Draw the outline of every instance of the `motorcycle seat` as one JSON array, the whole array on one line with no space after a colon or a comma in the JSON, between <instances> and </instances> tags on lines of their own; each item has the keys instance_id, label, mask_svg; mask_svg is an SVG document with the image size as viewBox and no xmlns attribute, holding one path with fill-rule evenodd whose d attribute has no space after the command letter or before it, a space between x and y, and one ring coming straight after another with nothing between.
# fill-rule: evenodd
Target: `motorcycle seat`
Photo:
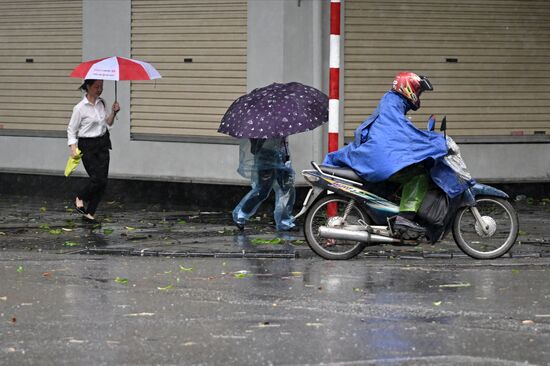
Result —
<instances>
[{"instance_id":1,"label":"motorcycle seat","mask_svg":"<svg viewBox=\"0 0 550 366\"><path fill-rule=\"evenodd\" d=\"M340 167L332 167L321 165L320 166L319 166L324 173L331 175L354 181L359 183L363 183L363 179L357 175L355 171L353 169Z\"/></svg>"}]
</instances>

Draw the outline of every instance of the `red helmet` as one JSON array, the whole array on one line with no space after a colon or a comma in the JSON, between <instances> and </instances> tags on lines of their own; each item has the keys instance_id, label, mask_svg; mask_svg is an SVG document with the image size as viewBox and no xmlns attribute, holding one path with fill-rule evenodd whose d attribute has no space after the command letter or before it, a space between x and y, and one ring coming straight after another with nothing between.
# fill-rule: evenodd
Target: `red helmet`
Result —
<instances>
[{"instance_id":1,"label":"red helmet","mask_svg":"<svg viewBox=\"0 0 550 366\"><path fill-rule=\"evenodd\" d=\"M399 72L396 76L393 82L392 89L406 98L413 106L412 110L417 110L420 106L420 96L423 91L432 91L433 89L432 85L426 77L417 75L417 74L410 72Z\"/></svg>"}]
</instances>

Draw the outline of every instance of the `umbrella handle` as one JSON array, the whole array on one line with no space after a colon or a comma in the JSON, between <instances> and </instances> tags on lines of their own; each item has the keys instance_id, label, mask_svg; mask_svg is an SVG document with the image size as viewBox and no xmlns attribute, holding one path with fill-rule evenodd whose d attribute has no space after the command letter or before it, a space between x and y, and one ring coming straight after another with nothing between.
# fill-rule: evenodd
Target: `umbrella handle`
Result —
<instances>
[{"instance_id":1,"label":"umbrella handle","mask_svg":"<svg viewBox=\"0 0 550 366\"><path fill-rule=\"evenodd\" d=\"M115 79L115 102L117 102L117 82ZM115 117L118 121L118 116L116 116Z\"/></svg>"}]
</instances>

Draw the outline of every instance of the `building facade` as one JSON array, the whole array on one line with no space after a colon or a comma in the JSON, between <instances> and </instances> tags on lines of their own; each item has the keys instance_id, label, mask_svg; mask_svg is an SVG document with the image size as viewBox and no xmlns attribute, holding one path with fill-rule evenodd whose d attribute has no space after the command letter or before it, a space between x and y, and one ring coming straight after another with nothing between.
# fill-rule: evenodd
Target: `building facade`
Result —
<instances>
[{"instance_id":1,"label":"building facade","mask_svg":"<svg viewBox=\"0 0 550 366\"><path fill-rule=\"evenodd\" d=\"M248 91L275 82L298 81L328 91L330 0L0 0L0 173L61 175L69 152L65 132L72 108L82 97L78 89L81 81L67 76L80 61L117 55L151 62L164 77L158 81L118 82L118 100L122 108L111 134L113 145L110 174L113 178L225 184L249 184L236 173L239 149L235 139L216 133L222 116L233 100ZM431 113L448 119L449 134L455 137L474 176L485 181L508 182L550 182L550 26L550 3L538 0L428 0L422 1L342 0L342 16L341 145L352 137L354 128L373 111L380 96L389 89L396 71L408 70L429 76L436 91L423 95L422 108L409 116L421 128ZM326 128L290 137L294 168L298 171L309 168L309 161L321 161L327 149ZM105 82L103 96L110 106L114 98L114 82Z\"/></svg>"}]
</instances>

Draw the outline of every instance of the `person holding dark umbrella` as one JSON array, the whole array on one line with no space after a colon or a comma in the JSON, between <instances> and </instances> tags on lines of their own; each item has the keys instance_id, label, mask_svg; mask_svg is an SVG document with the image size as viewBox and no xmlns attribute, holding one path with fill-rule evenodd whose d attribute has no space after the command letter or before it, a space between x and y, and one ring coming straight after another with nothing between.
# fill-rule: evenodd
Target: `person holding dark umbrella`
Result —
<instances>
[{"instance_id":1,"label":"person holding dark umbrella","mask_svg":"<svg viewBox=\"0 0 550 366\"><path fill-rule=\"evenodd\" d=\"M297 82L285 83L287 84L274 83L265 87L256 89L236 100L225 113L218 131L241 139L240 146L240 162L238 171L243 177L250 178L252 189L239 203L233 211L233 219L237 227L242 231L247 220L254 215L260 206L268 197L271 191L275 190L275 202L274 217L277 230L292 230L295 226L292 211L295 199L294 174L291 163L287 136L314 129L328 120L328 96L316 89Z\"/></svg>"},{"instance_id":2,"label":"person holding dark umbrella","mask_svg":"<svg viewBox=\"0 0 550 366\"><path fill-rule=\"evenodd\" d=\"M243 177L250 178L252 189L239 203L233 211L233 219L239 230L243 230L246 221L255 214L260 205L268 198L271 191L275 190L275 202L274 217L277 230L285 231L291 229L295 226L292 212L295 200L294 173L291 164L287 137L265 139L242 139L240 149L240 163L238 171Z\"/></svg>"},{"instance_id":3,"label":"person holding dark umbrella","mask_svg":"<svg viewBox=\"0 0 550 366\"><path fill-rule=\"evenodd\" d=\"M84 98L75 106L67 129L68 139L68 144L71 150L71 155L74 159L78 154L77 147L81 151L83 165L90 178L86 185L77 193L74 202L76 211L82 214L85 221L95 221L95 213L102 196L106 188L110 160L109 149L111 149L111 143L108 130L112 127L116 115L120 109L119 103L114 102L108 115L105 106L105 102L100 96L103 90L103 80L86 79L80 88L85 94Z\"/></svg>"}]
</instances>

